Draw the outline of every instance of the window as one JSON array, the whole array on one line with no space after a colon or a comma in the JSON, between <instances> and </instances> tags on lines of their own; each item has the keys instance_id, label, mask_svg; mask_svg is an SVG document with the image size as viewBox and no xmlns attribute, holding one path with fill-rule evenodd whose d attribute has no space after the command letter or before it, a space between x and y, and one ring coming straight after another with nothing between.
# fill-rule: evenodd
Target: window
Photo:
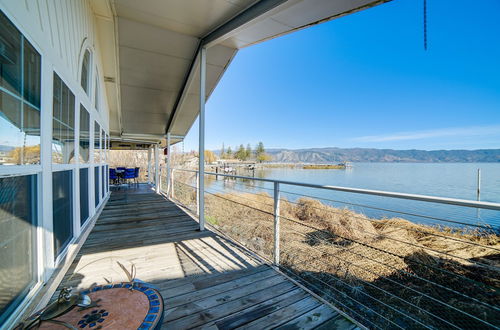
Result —
<instances>
[{"instance_id":1,"label":"window","mask_svg":"<svg viewBox=\"0 0 500 330\"><path fill-rule=\"evenodd\" d=\"M80 222L82 226L89 217L89 168L81 168L79 176L80 182Z\"/></svg>"},{"instance_id":2,"label":"window","mask_svg":"<svg viewBox=\"0 0 500 330\"><path fill-rule=\"evenodd\" d=\"M106 180L106 185L105 183L106 189L106 193L110 192L109 191L109 166L107 165L105 166Z\"/></svg>"},{"instance_id":3,"label":"window","mask_svg":"<svg viewBox=\"0 0 500 330\"><path fill-rule=\"evenodd\" d=\"M7 18L0 11L0 165L40 164L40 101L41 79L41 56Z\"/></svg>"},{"instance_id":4,"label":"window","mask_svg":"<svg viewBox=\"0 0 500 330\"><path fill-rule=\"evenodd\" d=\"M106 166L102 166L101 169L101 174L102 172L101 179L101 186L102 198L103 200L106 193L106 176L107 178L106 171Z\"/></svg>"},{"instance_id":5,"label":"window","mask_svg":"<svg viewBox=\"0 0 500 330\"><path fill-rule=\"evenodd\" d=\"M68 244L73 235L73 217L72 188L72 173L71 169L66 171L53 172L53 222L54 244L54 252L56 257L61 253Z\"/></svg>"},{"instance_id":6,"label":"window","mask_svg":"<svg viewBox=\"0 0 500 330\"><path fill-rule=\"evenodd\" d=\"M101 149L100 140L100 130L101 132L100 125L96 122L95 121L94 130L94 163L100 163L100 147Z\"/></svg>"},{"instance_id":7,"label":"window","mask_svg":"<svg viewBox=\"0 0 500 330\"><path fill-rule=\"evenodd\" d=\"M110 158L109 157L110 155L109 150L110 152L110 147L111 143L110 142L110 138L109 134L107 135L106 136L106 142L107 140L106 149L106 159L108 162Z\"/></svg>"},{"instance_id":8,"label":"window","mask_svg":"<svg viewBox=\"0 0 500 330\"><path fill-rule=\"evenodd\" d=\"M99 168L97 165L94 169L94 181L95 185L94 190L95 202L95 206L96 208L99 204L100 197L99 190Z\"/></svg>"},{"instance_id":9,"label":"window","mask_svg":"<svg viewBox=\"0 0 500 330\"><path fill-rule=\"evenodd\" d=\"M106 135L104 131L105 130L101 130L101 160L102 162L106 162L107 158L106 160L107 153L106 155Z\"/></svg>"},{"instance_id":10,"label":"window","mask_svg":"<svg viewBox=\"0 0 500 330\"><path fill-rule=\"evenodd\" d=\"M23 298L36 281L36 265L35 243L37 220L37 175L32 175L4 178L0 179L0 228L0 263L1 267L0 286L0 326Z\"/></svg>"},{"instance_id":11,"label":"window","mask_svg":"<svg viewBox=\"0 0 500 330\"><path fill-rule=\"evenodd\" d=\"M64 82L60 78L57 74L54 73L53 92L53 127L52 150L52 162L62 164L75 163L75 133L74 129L75 109L75 99L74 95Z\"/></svg>"},{"instance_id":12,"label":"window","mask_svg":"<svg viewBox=\"0 0 500 330\"><path fill-rule=\"evenodd\" d=\"M79 158L81 163L86 163L89 161L90 139L90 116L86 109L80 104L80 122L79 127L80 125L79 142Z\"/></svg>"},{"instance_id":13,"label":"window","mask_svg":"<svg viewBox=\"0 0 500 330\"><path fill-rule=\"evenodd\" d=\"M99 111L99 83L97 71L96 72L95 88L94 99L94 106L97 111Z\"/></svg>"},{"instance_id":14,"label":"window","mask_svg":"<svg viewBox=\"0 0 500 330\"><path fill-rule=\"evenodd\" d=\"M82 62L81 81L81 85L87 95L89 94L90 73L90 54L89 50L86 50L84 54L83 60Z\"/></svg>"}]
</instances>

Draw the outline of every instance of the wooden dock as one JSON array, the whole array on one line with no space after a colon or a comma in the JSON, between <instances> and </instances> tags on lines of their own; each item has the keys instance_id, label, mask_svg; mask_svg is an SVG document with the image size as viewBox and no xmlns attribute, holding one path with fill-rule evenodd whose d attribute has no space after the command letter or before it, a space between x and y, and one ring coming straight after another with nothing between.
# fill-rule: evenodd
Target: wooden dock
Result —
<instances>
[{"instance_id":1,"label":"wooden dock","mask_svg":"<svg viewBox=\"0 0 500 330\"><path fill-rule=\"evenodd\" d=\"M133 188L126 188L114 191L90 234L59 287L70 286L76 289L88 288L94 284L127 281L116 260L127 266L133 263L137 269L137 279L152 283L158 287L165 301L164 329L189 329L193 328L214 329L264 329L275 328L298 329L354 329L356 326L327 305L319 301L281 274L244 251L235 244L208 230L202 232L198 231L198 223L172 202L154 193L146 184Z\"/></svg>"}]
</instances>

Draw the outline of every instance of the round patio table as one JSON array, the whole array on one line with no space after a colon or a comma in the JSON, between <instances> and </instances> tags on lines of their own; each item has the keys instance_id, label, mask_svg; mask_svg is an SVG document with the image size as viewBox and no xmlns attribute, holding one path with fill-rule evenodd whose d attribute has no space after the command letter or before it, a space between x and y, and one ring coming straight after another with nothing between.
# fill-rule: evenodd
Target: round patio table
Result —
<instances>
[{"instance_id":1,"label":"round patio table","mask_svg":"<svg viewBox=\"0 0 500 330\"><path fill-rule=\"evenodd\" d=\"M81 292L88 295L96 306L88 308L74 307L66 313L54 319L57 321L63 321L78 329L160 329L162 323L164 306L161 294L154 288L147 284L140 282L129 282L123 283L97 286L85 291ZM67 327L51 322L41 322L39 329L67 329Z\"/></svg>"}]
</instances>

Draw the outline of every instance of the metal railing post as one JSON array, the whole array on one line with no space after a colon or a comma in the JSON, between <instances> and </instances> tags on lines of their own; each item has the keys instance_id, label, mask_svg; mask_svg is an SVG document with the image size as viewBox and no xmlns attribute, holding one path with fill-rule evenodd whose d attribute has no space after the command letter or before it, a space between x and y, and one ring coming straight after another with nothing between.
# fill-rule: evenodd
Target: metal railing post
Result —
<instances>
[{"instance_id":1,"label":"metal railing post","mask_svg":"<svg viewBox=\"0 0 500 330\"><path fill-rule=\"evenodd\" d=\"M175 183L174 178L174 173L175 169L171 169L170 184L170 197L174 199L175 199L174 192Z\"/></svg>"},{"instance_id":2,"label":"metal railing post","mask_svg":"<svg viewBox=\"0 0 500 330\"><path fill-rule=\"evenodd\" d=\"M481 183L481 169L478 169L477 172L477 201L480 201Z\"/></svg>"},{"instance_id":3,"label":"metal railing post","mask_svg":"<svg viewBox=\"0 0 500 330\"><path fill-rule=\"evenodd\" d=\"M279 183L274 181L274 265L279 266L280 260L280 196Z\"/></svg>"}]
</instances>

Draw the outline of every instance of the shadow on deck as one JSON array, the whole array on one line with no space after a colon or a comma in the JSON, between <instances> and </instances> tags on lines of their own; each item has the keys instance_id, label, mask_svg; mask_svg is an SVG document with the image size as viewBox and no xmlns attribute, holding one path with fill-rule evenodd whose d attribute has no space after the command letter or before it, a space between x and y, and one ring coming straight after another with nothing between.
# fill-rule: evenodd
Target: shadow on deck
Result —
<instances>
[{"instance_id":1,"label":"shadow on deck","mask_svg":"<svg viewBox=\"0 0 500 330\"><path fill-rule=\"evenodd\" d=\"M220 329L246 328L251 329L283 328L292 329L352 329L356 326L332 309L322 303L267 265L256 259L231 242L208 230L202 232L198 231L198 223L172 202L154 193L146 184L114 191L93 229L59 286L70 286L78 290L94 285L127 280L116 260L128 267L133 263L137 270L136 278L156 285L165 299L165 314L163 327L170 329L187 329L191 328Z\"/></svg>"}]
</instances>

